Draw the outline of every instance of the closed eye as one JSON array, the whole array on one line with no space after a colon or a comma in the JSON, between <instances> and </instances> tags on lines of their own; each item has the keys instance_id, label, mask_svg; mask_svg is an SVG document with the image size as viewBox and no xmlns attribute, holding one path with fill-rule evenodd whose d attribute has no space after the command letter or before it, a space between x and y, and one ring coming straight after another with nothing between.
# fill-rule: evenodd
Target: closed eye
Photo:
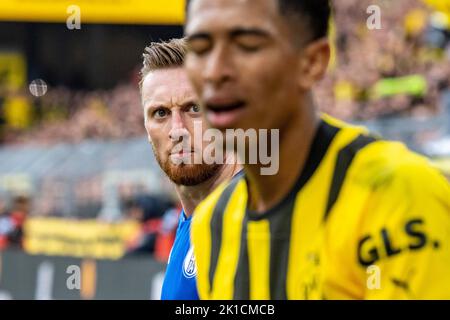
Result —
<instances>
[{"instance_id":1,"label":"closed eye","mask_svg":"<svg viewBox=\"0 0 450 320\"><path fill-rule=\"evenodd\" d=\"M239 28L231 32L231 37L238 46L245 51L252 52L262 48L269 42L271 38L270 33L264 30L253 28Z\"/></svg>"},{"instance_id":2,"label":"closed eye","mask_svg":"<svg viewBox=\"0 0 450 320\"><path fill-rule=\"evenodd\" d=\"M241 35L235 38L235 40L238 46L245 51L252 52L256 51L260 49L267 43L267 39L264 37L257 35L247 34L249 35Z\"/></svg>"},{"instance_id":3,"label":"closed eye","mask_svg":"<svg viewBox=\"0 0 450 320\"><path fill-rule=\"evenodd\" d=\"M193 53L197 55L201 55L207 52L212 48L212 42L209 36L201 34L197 35L195 35L188 38L187 42L188 50Z\"/></svg>"}]
</instances>

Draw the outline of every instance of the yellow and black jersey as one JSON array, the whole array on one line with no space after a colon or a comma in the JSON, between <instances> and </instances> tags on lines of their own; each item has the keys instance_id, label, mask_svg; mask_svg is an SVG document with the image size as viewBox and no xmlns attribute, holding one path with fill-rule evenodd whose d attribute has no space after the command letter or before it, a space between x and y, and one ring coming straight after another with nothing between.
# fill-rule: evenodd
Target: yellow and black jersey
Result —
<instances>
[{"instance_id":1,"label":"yellow and black jersey","mask_svg":"<svg viewBox=\"0 0 450 320\"><path fill-rule=\"evenodd\" d=\"M194 215L191 234L196 258L198 290L201 299L439 299L450 299L450 185L429 163L427 159L411 152L401 143L373 139L364 128L347 125L324 115L311 147L307 162L294 187L277 206L264 213L256 213L248 209L248 184L243 174L218 188L198 206Z\"/></svg>"}]
</instances>

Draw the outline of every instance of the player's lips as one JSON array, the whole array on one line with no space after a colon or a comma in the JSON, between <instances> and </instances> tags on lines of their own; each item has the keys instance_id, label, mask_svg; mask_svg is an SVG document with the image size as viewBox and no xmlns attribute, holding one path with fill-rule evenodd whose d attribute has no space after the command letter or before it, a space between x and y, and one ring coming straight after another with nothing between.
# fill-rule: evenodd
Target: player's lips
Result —
<instances>
[{"instance_id":1,"label":"player's lips","mask_svg":"<svg viewBox=\"0 0 450 320\"><path fill-rule=\"evenodd\" d=\"M231 128L235 122L239 119L246 106L246 102L241 100L214 98L205 101L206 116L211 126L218 128Z\"/></svg>"}]
</instances>

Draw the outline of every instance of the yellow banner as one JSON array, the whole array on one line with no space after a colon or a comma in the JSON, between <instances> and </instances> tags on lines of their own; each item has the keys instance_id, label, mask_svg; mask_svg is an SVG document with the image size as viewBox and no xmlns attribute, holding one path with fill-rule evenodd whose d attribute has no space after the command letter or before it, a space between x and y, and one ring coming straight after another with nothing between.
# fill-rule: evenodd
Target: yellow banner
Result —
<instances>
[{"instance_id":1,"label":"yellow banner","mask_svg":"<svg viewBox=\"0 0 450 320\"><path fill-rule=\"evenodd\" d=\"M86 23L141 24L182 24L184 20L184 6L185 0L75 0L0 0L0 21L58 22L66 22L79 12L81 24Z\"/></svg>"},{"instance_id":2,"label":"yellow banner","mask_svg":"<svg viewBox=\"0 0 450 320\"><path fill-rule=\"evenodd\" d=\"M72 220L53 218L31 218L26 221L24 228L24 245L25 251L31 254L38 254L56 256L64 256L88 258L103 259L119 259L125 254L127 241L134 238L139 232L139 224L132 222L124 222L113 224L107 223L103 223L93 220Z\"/></svg>"},{"instance_id":3,"label":"yellow banner","mask_svg":"<svg viewBox=\"0 0 450 320\"><path fill-rule=\"evenodd\" d=\"M26 65L25 58L22 54L15 52L6 52L0 51L0 88L5 87L11 89L18 89L24 86L26 81Z\"/></svg>"}]
</instances>

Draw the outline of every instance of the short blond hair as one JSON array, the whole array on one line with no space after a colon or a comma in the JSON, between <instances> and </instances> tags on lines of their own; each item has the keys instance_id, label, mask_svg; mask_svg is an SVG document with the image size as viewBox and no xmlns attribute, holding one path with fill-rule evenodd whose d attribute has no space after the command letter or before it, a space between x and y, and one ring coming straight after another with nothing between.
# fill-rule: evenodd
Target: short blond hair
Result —
<instances>
[{"instance_id":1,"label":"short blond hair","mask_svg":"<svg viewBox=\"0 0 450 320\"><path fill-rule=\"evenodd\" d=\"M152 71L183 66L187 50L186 40L183 38L181 39L174 39L164 42L152 42L149 46L145 48L143 56L143 66L140 73L141 79L139 85L142 90L142 84L146 76Z\"/></svg>"}]
</instances>

